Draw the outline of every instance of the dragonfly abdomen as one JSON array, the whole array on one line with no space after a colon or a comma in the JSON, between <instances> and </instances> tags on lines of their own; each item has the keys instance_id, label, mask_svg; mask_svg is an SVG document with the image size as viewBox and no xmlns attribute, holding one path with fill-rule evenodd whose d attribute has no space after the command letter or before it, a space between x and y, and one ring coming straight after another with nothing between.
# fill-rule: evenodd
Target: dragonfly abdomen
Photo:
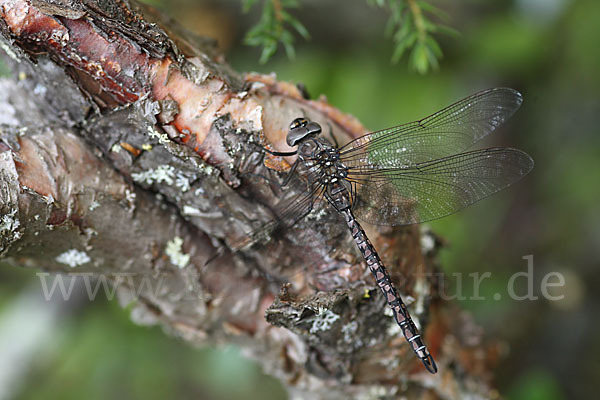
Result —
<instances>
[{"instance_id":1,"label":"dragonfly abdomen","mask_svg":"<svg viewBox=\"0 0 600 400\"><path fill-rule=\"evenodd\" d=\"M404 336L416 355L423 363L429 372L433 373L437 372L437 367L434 360L423 341L421 336L409 313L407 308L398 294L376 250L367 237L362 227L355 218L349 207L340 211L344 216L353 238L385 298L392 311L397 324L401 327Z\"/></svg>"}]
</instances>

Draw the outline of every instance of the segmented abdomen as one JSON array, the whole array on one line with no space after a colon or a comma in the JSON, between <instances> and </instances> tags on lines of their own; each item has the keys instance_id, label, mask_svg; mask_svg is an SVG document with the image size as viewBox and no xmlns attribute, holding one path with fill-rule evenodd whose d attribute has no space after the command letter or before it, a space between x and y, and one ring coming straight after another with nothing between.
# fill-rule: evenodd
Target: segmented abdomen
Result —
<instances>
[{"instance_id":1,"label":"segmented abdomen","mask_svg":"<svg viewBox=\"0 0 600 400\"><path fill-rule=\"evenodd\" d=\"M354 217L350 208L338 210L343 214L354 239L377 283L383 293L388 304L391 308L395 319L397 323L401 328L406 339L415 353L421 360L429 371L433 373L437 372L437 366L422 339L406 307L401 298L398 294L384 266L375 249L367 237L363 229Z\"/></svg>"}]
</instances>

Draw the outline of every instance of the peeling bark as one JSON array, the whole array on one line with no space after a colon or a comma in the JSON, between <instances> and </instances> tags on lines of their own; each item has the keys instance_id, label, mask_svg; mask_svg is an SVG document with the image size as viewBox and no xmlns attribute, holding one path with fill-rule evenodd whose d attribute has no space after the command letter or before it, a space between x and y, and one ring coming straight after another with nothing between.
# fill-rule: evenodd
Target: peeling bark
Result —
<instances>
[{"instance_id":1,"label":"peeling bark","mask_svg":"<svg viewBox=\"0 0 600 400\"><path fill-rule=\"evenodd\" d=\"M0 255L18 265L60 273L83 272L106 276L117 286L124 302L137 296L133 316L138 323L158 323L192 343L232 342L241 346L295 395L332 399L352 396L430 398L492 397L489 371L495 357L494 347L483 347L478 329L456 307L438 298L435 255L440 243L431 233L423 233L434 246L424 248L420 228L371 228L368 233L404 297L419 323L441 371L435 377L426 373L401 336L340 217L329 209L314 213L292 229L266 242L238 251L231 248L259 223L268 219L281 191L275 184L294 160L264 155L263 147L289 152L284 138L290 121L301 114L330 128L341 143L365 132L359 121L335 109L323 99L309 100L292 84L277 81L273 76L233 72L210 40L195 38L155 12L130 1L34 1L0 0L0 24L4 49L17 81L0 80L1 127L0 148ZM145 280L151 284L137 292Z\"/></svg>"}]
</instances>

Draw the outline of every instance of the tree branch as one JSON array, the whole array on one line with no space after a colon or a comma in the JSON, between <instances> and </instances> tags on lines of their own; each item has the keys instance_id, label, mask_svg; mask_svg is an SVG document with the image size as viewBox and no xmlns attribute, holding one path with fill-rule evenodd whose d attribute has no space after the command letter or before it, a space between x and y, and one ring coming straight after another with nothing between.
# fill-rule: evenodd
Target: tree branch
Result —
<instances>
[{"instance_id":1,"label":"tree branch","mask_svg":"<svg viewBox=\"0 0 600 400\"><path fill-rule=\"evenodd\" d=\"M327 209L267 243L239 251L230 250L260 221L268 221L280 190L262 177L288 169L292 160L263 154L262 147L289 152L284 138L290 121L301 114L331 128L340 141L365 133L359 122L328 105L324 99L307 100L296 86L278 81L272 76L235 73L210 41L190 37L172 23L130 1L0 1L0 27L9 63L20 83L0 81L0 101L4 110L0 151L1 256L18 265L60 272L88 272L109 277L124 299L136 299L134 316L139 323L157 322L192 343L225 342L240 344L295 394L311 393L311 398L341 398L371 394L456 398L477 394L488 396L488 357L475 356L484 350L472 323L460 317L460 311L437 297L435 258L438 241L429 233L426 239L437 245L425 248L418 228L372 228L369 233L394 278L417 318L442 371L435 377L425 372L395 327L387 308L338 214Z\"/></svg>"}]
</instances>

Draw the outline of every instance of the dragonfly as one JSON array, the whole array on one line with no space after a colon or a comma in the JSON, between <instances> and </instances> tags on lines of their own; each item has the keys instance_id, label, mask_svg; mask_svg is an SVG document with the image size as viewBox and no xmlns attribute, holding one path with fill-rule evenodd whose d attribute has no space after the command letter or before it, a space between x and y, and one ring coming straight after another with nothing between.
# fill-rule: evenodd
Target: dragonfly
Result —
<instances>
[{"instance_id":1,"label":"dragonfly","mask_svg":"<svg viewBox=\"0 0 600 400\"><path fill-rule=\"evenodd\" d=\"M265 151L276 156L297 156L282 185L298 184L303 185L299 193L279 203L273 208L274 218L249 235L256 238L271 233L276 229L291 227L307 215L324 199L336 211L342 215L359 250L392 312L395 320L414 353L430 373L437 373L437 365L382 261L358 220L371 224L393 226L417 224L449 215L514 183L531 171L535 162L529 155L517 149L496 147L467 151L469 147L493 131L516 112L522 102L522 96L518 91L508 88L493 88L472 95L420 120L367 134L339 147L321 136L321 125L304 117L294 119L290 124L286 139L287 144L296 150L288 152Z\"/></svg>"}]
</instances>

